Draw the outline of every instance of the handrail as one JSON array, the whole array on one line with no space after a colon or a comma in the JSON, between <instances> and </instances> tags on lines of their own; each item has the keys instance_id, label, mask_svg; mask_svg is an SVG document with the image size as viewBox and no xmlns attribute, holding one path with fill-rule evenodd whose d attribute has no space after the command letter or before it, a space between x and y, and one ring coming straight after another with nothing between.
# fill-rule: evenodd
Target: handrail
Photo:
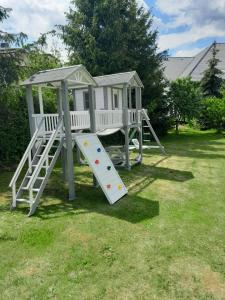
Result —
<instances>
[{"instance_id":1,"label":"handrail","mask_svg":"<svg viewBox=\"0 0 225 300\"><path fill-rule=\"evenodd\" d=\"M25 163L28 158L29 154L33 147L35 143L38 136L38 134L42 125L44 119L42 119L32 138L18 166L11 181L9 185L9 187L13 187L12 186L17 180L23 167Z\"/></svg>"},{"instance_id":2,"label":"handrail","mask_svg":"<svg viewBox=\"0 0 225 300\"><path fill-rule=\"evenodd\" d=\"M61 129L62 123L62 117L60 117L60 118L57 125L55 130L53 132L47 144L45 149L42 154L40 159L33 173L31 178L27 185L27 187L29 190L31 186L33 186L44 162L46 160L46 156L50 149L57 135L59 130Z\"/></svg>"}]
</instances>

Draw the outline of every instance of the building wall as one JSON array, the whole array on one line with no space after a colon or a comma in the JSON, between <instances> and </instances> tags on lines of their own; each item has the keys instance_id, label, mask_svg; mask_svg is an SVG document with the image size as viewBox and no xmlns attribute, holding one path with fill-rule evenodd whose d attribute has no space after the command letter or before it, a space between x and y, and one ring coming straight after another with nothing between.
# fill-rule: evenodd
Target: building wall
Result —
<instances>
[{"instance_id":1,"label":"building wall","mask_svg":"<svg viewBox=\"0 0 225 300\"><path fill-rule=\"evenodd\" d=\"M107 87L105 93L103 87L99 87L94 89L95 93L96 108L97 110L106 109L110 110L114 109L112 107L113 104L112 97L113 94L117 94L118 100L119 109L122 109L122 90L109 87ZM84 92L88 92L88 89L83 89L81 90L75 90L75 99L76 105L75 103L76 110L80 111L84 110L84 98L83 96ZM106 96L106 98L104 98L104 93Z\"/></svg>"}]
</instances>

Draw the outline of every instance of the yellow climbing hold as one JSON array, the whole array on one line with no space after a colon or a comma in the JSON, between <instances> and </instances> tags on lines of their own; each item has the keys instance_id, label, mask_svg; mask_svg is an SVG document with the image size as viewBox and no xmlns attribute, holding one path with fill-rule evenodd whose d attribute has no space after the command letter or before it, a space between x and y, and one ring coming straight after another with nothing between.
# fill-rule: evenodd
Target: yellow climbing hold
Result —
<instances>
[{"instance_id":1,"label":"yellow climbing hold","mask_svg":"<svg viewBox=\"0 0 225 300\"><path fill-rule=\"evenodd\" d=\"M89 144L87 140L86 139L83 143L83 144L86 148Z\"/></svg>"},{"instance_id":2,"label":"yellow climbing hold","mask_svg":"<svg viewBox=\"0 0 225 300\"><path fill-rule=\"evenodd\" d=\"M122 184L119 184L118 186L118 190L122 190L123 187Z\"/></svg>"}]
</instances>

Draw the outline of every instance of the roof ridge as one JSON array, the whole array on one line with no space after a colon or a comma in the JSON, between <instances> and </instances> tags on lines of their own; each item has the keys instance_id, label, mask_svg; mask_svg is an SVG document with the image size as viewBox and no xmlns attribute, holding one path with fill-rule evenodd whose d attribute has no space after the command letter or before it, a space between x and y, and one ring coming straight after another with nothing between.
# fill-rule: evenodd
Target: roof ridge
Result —
<instances>
[{"instance_id":1,"label":"roof ridge","mask_svg":"<svg viewBox=\"0 0 225 300\"><path fill-rule=\"evenodd\" d=\"M64 67L54 68L52 69L42 70L38 72L39 74L42 73L46 72L55 71L63 69L68 69L76 67L79 67L83 65L80 64L78 65L68 66Z\"/></svg>"},{"instance_id":2,"label":"roof ridge","mask_svg":"<svg viewBox=\"0 0 225 300\"><path fill-rule=\"evenodd\" d=\"M167 58L174 58L178 59L183 58L194 58L194 56L183 56L181 57L177 56L179 57L174 56L170 56Z\"/></svg>"},{"instance_id":3,"label":"roof ridge","mask_svg":"<svg viewBox=\"0 0 225 300\"><path fill-rule=\"evenodd\" d=\"M205 57L209 52L213 46L214 43L213 43L207 48L209 49L205 48L205 49L201 51L205 51L205 52L200 58L193 68L189 73L188 76L192 76L191 75L193 72L197 67L200 63ZM201 53L200 51L199 55ZM197 55L196 56L197 58Z\"/></svg>"},{"instance_id":4,"label":"roof ridge","mask_svg":"<svg viewBox=\"0 0 225 300\"><path fill-rule=\"evenodd\" d=\"M96 76L92 77L94 78L105 77L110 76L119 75L131 73L136 73L136 71L130 71L126 72L116 73L111 74Z\"/></svg>"}]
</instances>

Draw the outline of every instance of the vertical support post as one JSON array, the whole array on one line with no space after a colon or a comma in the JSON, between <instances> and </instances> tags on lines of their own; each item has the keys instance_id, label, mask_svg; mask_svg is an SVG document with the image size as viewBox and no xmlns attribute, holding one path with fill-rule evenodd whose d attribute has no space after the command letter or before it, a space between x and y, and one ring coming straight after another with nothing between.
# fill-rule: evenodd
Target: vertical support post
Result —
<instances>
[{"instance_id":1,"label":"vertical support post","mask_svg":"<svg viewBox=\"0 0 225 300\"><path fill-rule=\"evenodd\" d=\"M89 85L88 87L89 97L89 104L90 122L90 129L92 133L96 133L96 121L95 110L95 106L94 91L93 86ZM94 175L93 176L93 185L94 187L98 187L98 183Z\"/></svg>"},{"instance_id":2,"label":"vertical support post","mask_svg":"<svg viewBox=\"0 0 225 300\"><path fill-rule=\"evenodd\" d=\"M43 104L42 89L40 85L38 88L38 92L39 104L40 114L43 115L44 113Z\"/></svg>"},{"instance_id":3,"label":"vertical support post","mask_svg":"<svg viewBox=\"0 0 225 300\"><path fill-rule=\"evenodd\" d=\"M74 111L77 111L76 95L76 92L74 88L72 91L73 101L73 105ZM81 153L79 148L76 144L76 148L77 160L78 164L81 165Z\"/></svg>"},{"instance_id":4,"label":"vertical support post","mask_svg":"<svg viewBox=\"0 0 225 300\"><path fill-rule=\"evenodd\" d=\"M57 91L57 111L59 115L59 118L62 117L63 113L62 102L62 92L61 88L58 88ZM63 172L63 176L65 181L67 180L66 171L66 152L64 147L63 145L61 152L61 164Z\"/></svg>"},{"instance_id":5,"label":"vertical support post","mask_svg":"<svg viewBox=\"0 0 225 300\"><path fill-rule=\"evenodd\" d=\"M74 174L73 156L72 137L71 130L70 111L69 106L68 89L68 85L67 81L63 81L61 82L62 90L62 105L64 113L64 120L66 148L66 170L67 178L69 189L69 200L74 200L75 198Z\"/></svg>"},{"instance_id":6,"label":"vertical support post","mask_svg":"<svg viewBox=\"0 0 225 300\"><path fill-rule=\"evenodd\" d=\"M108 87L103 87L104 99L104 109L107 110L108 110L109 106L108 99Z\"/></svg>"},{"instance_id":7,"label":"vertical support post","mask_svg":"<svg viewBox=\"0 0 225 300\"><path fill-rule=\"evenodd\" d=\"M132 89L130 85L129 88L129 109L132 109Z\"/></svg>"},{"instance_id":8,"label":"vertical support post","mask_svg":"<svg viewBox=\"0 0 225 300\"><path fill-rule=\"evenodd\" d=\"M72 91L73 101L73 105L74 111L77 111L77 107L76 98L76 93L74 88Z\"/></svg>"},{"instance_id":9,"label":"vertical support post","mask_svg":"<svg viewBox=\"0 0 225 300\"><path fill-rule=\"evenodd\" d=\"M29 123L30 129L30 133L31 137L32 137L35 131L35 127L33 115L34 113L34 108L32 92L32 85L28 85L27 87L26 85L26 96L28 111Z\"/></svg>"},{"instance_id":10,"label":"vertical support post","mask_svg":"<svg viewBox=\"0 0 225 300\"><path fill-rule=\"evenodd\" d=\"M89 85L88 87L89 97L89 105L90 121L90 126L91 132L95 133L96 131L96 121L95 110L94 95L94 91L93 86Z\"/></svg>"},{"instance_id":11,"label":"vertical support post","mask_svg":"<svg viewBox=\"0 0 225 300\"><path fill-rule=\"evenodd\" d=\"M130 166L129 151L129 132L128 115L128 97L127 88L127 84L124 84L123 87L123 91L122 95L123 101L123 123L125 139L125 167L129 170L130 170Z\"/></svg>"},{"instance_id":12,"label":"vertical support post","mask_svg":"<svg viewBox=\"0 0 225 300\"><path fill-rule=\"evenodd\" d=\"M140 110L142 109L142 94L141 87L136 87L135 90L136 110L137 118L138 120L138 113L140 116L140 124L138 126L139 131L138 129L139 135L138 133L139 147L139 151L140 163L142 162L143 150L143 138L142 131L143 133L142 122L142 114L140 114Z\"/></svg>"}]
</instances>

